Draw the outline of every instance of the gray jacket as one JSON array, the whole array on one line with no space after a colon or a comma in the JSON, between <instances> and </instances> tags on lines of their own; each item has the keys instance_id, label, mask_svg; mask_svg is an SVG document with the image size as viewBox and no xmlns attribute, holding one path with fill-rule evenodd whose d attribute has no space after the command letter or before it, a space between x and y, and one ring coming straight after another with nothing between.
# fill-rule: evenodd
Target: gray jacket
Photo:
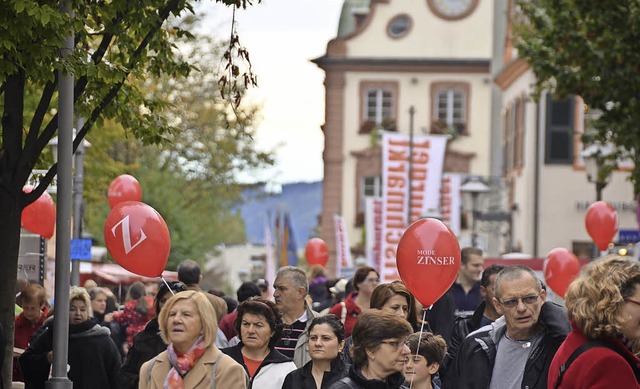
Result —
<instances>
[{"instance_id":1,"label":"gray jacket","mask_svg":"<svg viewBox=\"0 0 640 389\"><path fill-rule=\"evenodd\" d=\"M298 368L302 367L311 360L308 349L308 330L311 322L314 318L319 316L317 312L313 311L309 305L305 301L305 308L307 315L307 319L305 331L304 333L300 335L296 344L293 361Z\"/></svg>"}]
</instances>

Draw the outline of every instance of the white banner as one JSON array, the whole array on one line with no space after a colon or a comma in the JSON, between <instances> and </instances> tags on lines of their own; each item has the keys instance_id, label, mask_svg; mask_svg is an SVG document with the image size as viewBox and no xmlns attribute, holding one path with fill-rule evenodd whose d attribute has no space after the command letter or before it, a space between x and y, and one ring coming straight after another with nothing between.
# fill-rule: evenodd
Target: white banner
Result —
<instances>
[{"instance_id":1,"label":"white banner","mask_svg":"<svg viewBox=\"0 0 640 389\"><path fill-rule=\"evenodd\" d=\"M382 199L378 197L367 197L365 200L365 228L366 232L365 243L365 252L369 266L375 268L380 274L381 270L380 262L381 256L382 217Z\"/></svg>"},{"instance_id":2,"label":"white banner","mask_svg":"<svg viewBox=\"0 0 640 389\"><path fill-rule=\"evenodd\" d=\"M457 173L444 173L442 180L441 199L441 203L440 208L442 216L442 221L448 226L449 226L456 236L460 236L461 204L461 197L460 188L462 179L462 175Z\"/></svg>"},{"instance_id":3,"label":"white banner","mask_svg":"<svg viewBox=\"0 0 640 389\"><path fill-rule=\"evenodd\" d=\"M447 137L440 135L414 136L412 143L406 134L396 134L384 133L382 139L382 164L383 190L381 260L381 282L388 282L399 279L396 263L396 252L398 243L404 231L410 223L418 219L431 210L439 209L442 178L442 171Z\"/></svg>"},{"instance_id":4,"label":"white banner","mask_svg":"<svg viewBox=\"0 0 640 389\"><path fill-rule=\"evenodd\" d=\"M336 235L336 263L337 267L336 271L339 275L342 269L351 268L353 267L353 260L352 260L349 242L346 231L343 218L339 214L334 214L334 228Z\"/></svg>"}]
</instances>

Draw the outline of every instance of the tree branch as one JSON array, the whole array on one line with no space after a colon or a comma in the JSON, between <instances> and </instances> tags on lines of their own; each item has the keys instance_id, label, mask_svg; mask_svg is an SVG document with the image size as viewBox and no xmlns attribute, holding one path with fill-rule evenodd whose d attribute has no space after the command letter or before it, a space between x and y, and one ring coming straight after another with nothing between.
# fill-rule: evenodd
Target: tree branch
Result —
<instances>
[{"instance_id":1,"label":"tree branch","mask_svg":"<svg viewBox=\"0 0 640 389\"><path fill-rule=\"evenodd\" d=\"M170 0L165 8L158 13L160 17L157 22L144 37L140 44L132 54L127 65L128 70L124 75L121 81L112 86L86 120L84 126L78 132L73 143L73 152L75 153L79 145L102 112L108 105L112 103L122 86L126 81L133 68L139 61L145 48L149 45L150 41L170 15L172 11L176 9L181 0ZM29 204L37 199L46 189L57 172L57 162L48 171L38 185L33 191L25 195L23 201L25 205ZM57 129L57 120L58 114L56 113L42 133L38 138L36 145L37 156L42 151ZM86 82L82 89L86 88ZM79 95L73 97L77 99Z\"/></svg>"}]
</instances>

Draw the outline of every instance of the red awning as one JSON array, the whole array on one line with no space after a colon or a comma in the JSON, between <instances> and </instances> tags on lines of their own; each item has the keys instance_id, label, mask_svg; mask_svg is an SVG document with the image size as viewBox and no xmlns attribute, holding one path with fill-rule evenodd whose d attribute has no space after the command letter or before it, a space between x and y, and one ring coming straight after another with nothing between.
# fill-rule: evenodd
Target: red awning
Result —
<instances>
[{"instance_id":1,"label":"red awning","mask_svg":"<svg viewBox=\"0 0 640 389\"><path fill-rule=\"evenodd\" d=\"M161 278L151 278L138 275L128 271L117 264L107 263L98 263L82 262L80 268L81 285L88 279L92 279L94 280L101 279L104 283L115 284L128 285L138 281L145 283L150 282L158 282ZM161 275L168 281L177 281L177 272L165 271Z\"/></svg>"}]
</instances>

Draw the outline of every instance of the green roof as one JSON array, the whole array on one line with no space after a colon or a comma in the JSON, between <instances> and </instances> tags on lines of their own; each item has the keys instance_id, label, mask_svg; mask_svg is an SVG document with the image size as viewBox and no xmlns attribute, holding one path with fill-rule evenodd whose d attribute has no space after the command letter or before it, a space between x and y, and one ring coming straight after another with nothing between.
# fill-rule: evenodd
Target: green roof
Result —
<instances>
[{"instance_id":1,"label":"green roof","mask_svg":"<svg viewBox=\"0 0 640 389\"><path fill-rule=\"evenodd\" d=\"M345 0L343 4L338 27L337 38L346 36L354 32L356 28L356 20L354 16L354 12L361 13L368 13L370 5L370 0Z\"/></svg>"}]
</instances>

